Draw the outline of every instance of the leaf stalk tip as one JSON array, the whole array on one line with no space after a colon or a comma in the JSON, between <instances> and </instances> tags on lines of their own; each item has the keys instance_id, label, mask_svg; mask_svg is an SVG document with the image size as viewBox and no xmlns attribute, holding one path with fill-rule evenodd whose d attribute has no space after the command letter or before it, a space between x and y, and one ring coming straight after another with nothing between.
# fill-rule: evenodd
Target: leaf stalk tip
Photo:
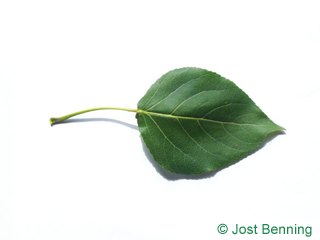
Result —
<instances>
[{"instance_id":1,"label":"leaf stalk tip","mask_svg":"<svg viewBox=\"0 0 320 240\"><path fill-rule=\"evenodd\" d=\"M52 126L62 121L58 118L50 118L50 125Z\"/></svg>"}]
</instances>

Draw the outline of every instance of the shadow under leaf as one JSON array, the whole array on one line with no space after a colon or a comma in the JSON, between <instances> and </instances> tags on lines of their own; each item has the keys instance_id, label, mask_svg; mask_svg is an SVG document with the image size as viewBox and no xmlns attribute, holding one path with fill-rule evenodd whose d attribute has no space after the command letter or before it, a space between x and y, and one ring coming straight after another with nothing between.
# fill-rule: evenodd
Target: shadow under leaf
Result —
<instances>
[{"instance_id":1,"label":"shadow under leaf","mask_svg":"<svg viewBox=\"0 0 320 240\"><path fill-rule=\"evenodd\" d=\"M133 124L129 124L129 123L114 119L106 118L79 118L75 119L68 119L62 122L56 124L56 125L61 124L75 123L86 122L106 122L119 124L135 130L138 130L138 126Z\"/></svg>"}]
</instances>

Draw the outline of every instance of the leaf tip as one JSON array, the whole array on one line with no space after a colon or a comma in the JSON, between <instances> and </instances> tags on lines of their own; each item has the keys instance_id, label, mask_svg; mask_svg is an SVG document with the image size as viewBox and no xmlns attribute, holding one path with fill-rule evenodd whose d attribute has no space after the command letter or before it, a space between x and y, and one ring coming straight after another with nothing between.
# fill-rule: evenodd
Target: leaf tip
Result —
<instances>
[{"instance_id":1,"label":"leaf tip","mask_svg":"<svg viewBox=\"0 0 320 240\"><path fill-rule=\"evenodd\" d=\"M278 129L277 127L276 131L286 131L287 129L281 126L277 125Z\"/></svg>"}]
</instances>

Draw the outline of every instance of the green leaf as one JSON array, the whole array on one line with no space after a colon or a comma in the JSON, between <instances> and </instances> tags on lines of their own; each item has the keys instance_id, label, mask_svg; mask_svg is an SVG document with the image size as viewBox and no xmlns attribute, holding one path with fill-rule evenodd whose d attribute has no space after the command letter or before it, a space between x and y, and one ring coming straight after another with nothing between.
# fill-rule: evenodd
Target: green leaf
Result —
<instances>
[{"instance_id":1,"label":"green leaf","mask_svg":"<svg viewBox=\"0 0 320 240\"><path fill-rule=\"evenodd\" d=\"M213 72L197 68L183 68L168 72L155 82L139 102L136 116L141 134L145 143L156 161L164 168L172 172L182 174L200 174L219 169L229 165L245 157L259 147L263 142L268 134L276 131L285 130L270 120L246 94L231 81Z\"/></svg>"},{"instance_id":2,"label":"green leaf","mask_svg":"<svg viewBox=\"0 0 320 240\"><path fill-rule=\"evenodd\" d=\"M57 118L50 118L50 124L54 125L63 122L71 117L91 111L111 109L135 112L141 134L154 159L164 168L174 173L185 174L201 174L223 168L245 157L259 147L269 133L284 130L269 119L247 95L232 82L213 72L197 68L184 68L171 71L164 75L154 83L143 98L138 102L138 109L107 107L94 108L80 111Z\"/></svg>"}]
</instances>

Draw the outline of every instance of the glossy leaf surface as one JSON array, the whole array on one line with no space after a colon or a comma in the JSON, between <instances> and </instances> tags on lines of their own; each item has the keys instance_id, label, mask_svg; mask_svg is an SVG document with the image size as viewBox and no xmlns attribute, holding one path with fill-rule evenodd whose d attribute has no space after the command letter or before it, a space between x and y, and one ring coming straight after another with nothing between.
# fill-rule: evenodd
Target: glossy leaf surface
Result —
<instances>
[{"instance_id":1,"label":"glossy leaf surface","mask_svg":"<svg viewBox=\"0 0 320 240\"><path fill-rule=\"evenodd\" d=\"M284 129L271 121L245 93L232 82L213 72L197 68L183 68L171 71L164 75L153 84L138 104L138 112L136 116L142 137L154 158L162 167L172 172L182 174L200 174L219 169L229 165L243 158L251 153L261 145L269 133Z\"/></svg>"}]
</instances>

